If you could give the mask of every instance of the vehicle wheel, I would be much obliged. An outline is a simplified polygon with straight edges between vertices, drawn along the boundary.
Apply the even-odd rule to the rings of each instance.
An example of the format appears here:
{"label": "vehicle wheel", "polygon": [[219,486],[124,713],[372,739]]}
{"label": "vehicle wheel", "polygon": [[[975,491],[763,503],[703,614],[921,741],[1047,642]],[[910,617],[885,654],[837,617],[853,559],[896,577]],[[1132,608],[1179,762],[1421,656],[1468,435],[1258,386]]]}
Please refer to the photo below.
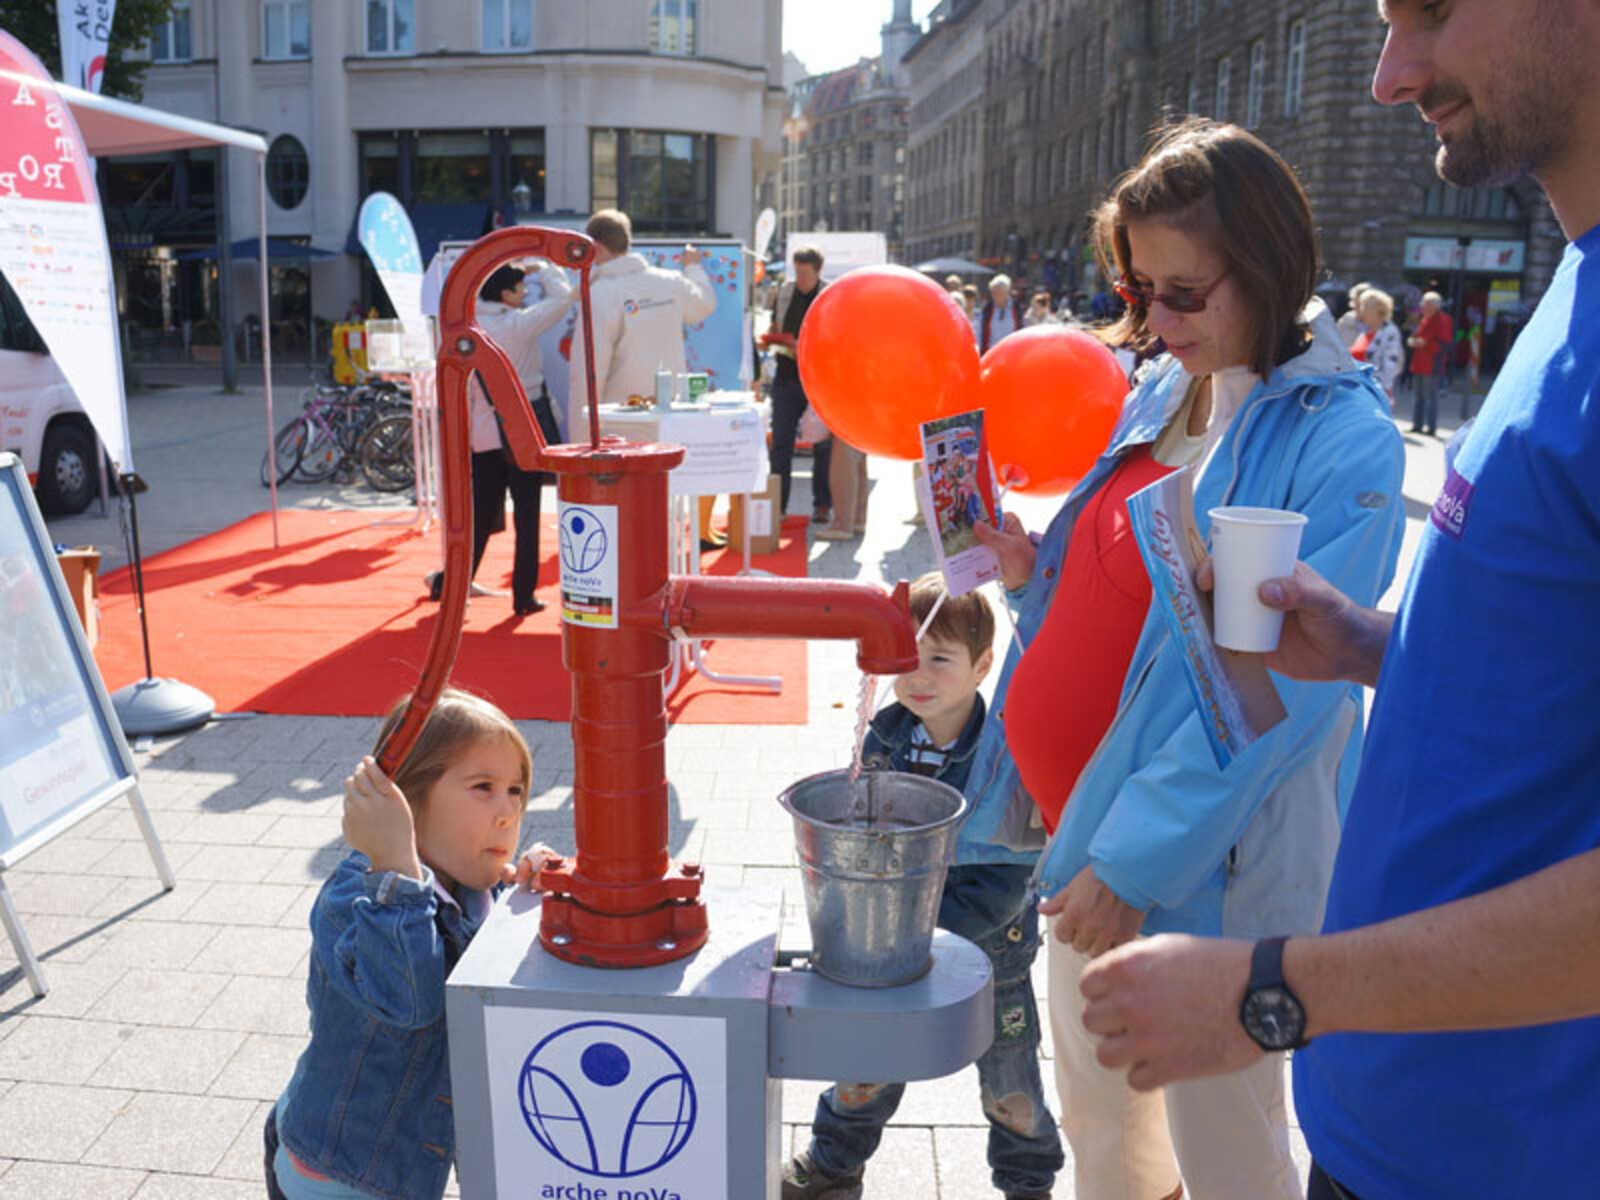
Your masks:
{"label": "vehicle wheel", "polygon": [[95,443],[92,434],[78,424],[59,423],[49,430],[45,437],[40,462],[37,489],[41,510],[51,515],[74,515],[85,510],[98,490]]}
{"label": "vehicle wheel", "polygon": [[[275,454],[278,485],[286,483],[300,464],[306,441],[306,423],[302,417],[296,417],[280,430],[275,441]],[[260,478],[263,486],[269,486],[269,457],[264,453],[260,470]]]}
{"label": "vehicle wheel", "polygon": [[362,471],[370,486],[381,492],[396,492],[411,486],[414,481],[414,471],[411,415],[404,413],[383,418],[374,423],[362,440],[359,457]]}
{"label": "vehicle wheel", "polygon": [[305,481],[315,483],[325,481],[333,475],[342,461],[344,456],[335,433],[325,426],[317,425],[312,431],[299,464],[299,475]]}

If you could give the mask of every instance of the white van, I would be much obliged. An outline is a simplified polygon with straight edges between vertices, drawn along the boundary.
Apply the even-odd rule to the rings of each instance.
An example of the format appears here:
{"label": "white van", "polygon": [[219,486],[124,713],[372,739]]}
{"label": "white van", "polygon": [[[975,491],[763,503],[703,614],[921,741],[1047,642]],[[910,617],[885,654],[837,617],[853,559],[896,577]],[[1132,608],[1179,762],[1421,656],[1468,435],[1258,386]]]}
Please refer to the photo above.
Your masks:
{"label": "white van", "polygon": [[70,515],[83,511],[99,491],[99,477],[95,458],[97,443],[91,423],[8,282],[0,274],[0,449],[17,452],[35,488],[42,511],[48,515]]}

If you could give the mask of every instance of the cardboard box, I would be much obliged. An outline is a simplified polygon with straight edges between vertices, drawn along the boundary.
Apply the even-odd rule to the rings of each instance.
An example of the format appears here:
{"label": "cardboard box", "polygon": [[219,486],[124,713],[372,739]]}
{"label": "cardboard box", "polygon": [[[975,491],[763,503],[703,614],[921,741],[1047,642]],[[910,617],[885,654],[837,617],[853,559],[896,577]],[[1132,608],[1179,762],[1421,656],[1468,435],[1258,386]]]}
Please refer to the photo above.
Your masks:
{"label": "cardboard box", "polygon": [[101,556],[93,547],[84,546],[57,553],[57,561],[90,647],[95,647],[98,639],[98,572]]}
{"label": "cardboard box", "polygon": [[776,553],[779,547],[781,520],[781,476],[771,472],[765,492],[748,497],[736,494],[730,498],[729,547],[736,552],[742,552],[747,501],[749,506],[750,530],[750,554],[755,555]]}

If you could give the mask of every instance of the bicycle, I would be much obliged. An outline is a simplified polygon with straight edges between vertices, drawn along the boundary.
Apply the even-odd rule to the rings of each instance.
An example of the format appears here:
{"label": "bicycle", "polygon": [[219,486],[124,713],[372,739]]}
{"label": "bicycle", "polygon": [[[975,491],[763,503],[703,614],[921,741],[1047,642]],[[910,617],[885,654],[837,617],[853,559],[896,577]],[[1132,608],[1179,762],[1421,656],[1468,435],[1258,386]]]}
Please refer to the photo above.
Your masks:
{"label": "bicycle", "polygon": [[[296,474],[308,482],[321,482],[341,472],[352,478],[359,461],[359,450],[363,436],[380,418],[409,409],[409,399],[403,389],[391,381],[379,380],[350,386],[316,383],[305,394],[302,411],[279,431],[275,441],[279,484],[285,483]],[[270,472],[268,459],[264,455],[260,472],[262,484],[267,485]]]}

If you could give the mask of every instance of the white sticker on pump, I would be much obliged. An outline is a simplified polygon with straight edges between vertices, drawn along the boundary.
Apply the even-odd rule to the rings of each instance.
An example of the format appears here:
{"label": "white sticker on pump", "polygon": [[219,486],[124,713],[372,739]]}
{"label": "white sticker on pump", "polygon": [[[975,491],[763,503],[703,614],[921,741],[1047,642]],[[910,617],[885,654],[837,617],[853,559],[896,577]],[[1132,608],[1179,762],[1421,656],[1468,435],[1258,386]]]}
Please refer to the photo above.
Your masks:
{"label": "white sticker on pump", "polygon": [[593,628],[618,628],[618,510],[616,505],[563,504],[559,506],[559,540],[561,615],[563,621]]}

